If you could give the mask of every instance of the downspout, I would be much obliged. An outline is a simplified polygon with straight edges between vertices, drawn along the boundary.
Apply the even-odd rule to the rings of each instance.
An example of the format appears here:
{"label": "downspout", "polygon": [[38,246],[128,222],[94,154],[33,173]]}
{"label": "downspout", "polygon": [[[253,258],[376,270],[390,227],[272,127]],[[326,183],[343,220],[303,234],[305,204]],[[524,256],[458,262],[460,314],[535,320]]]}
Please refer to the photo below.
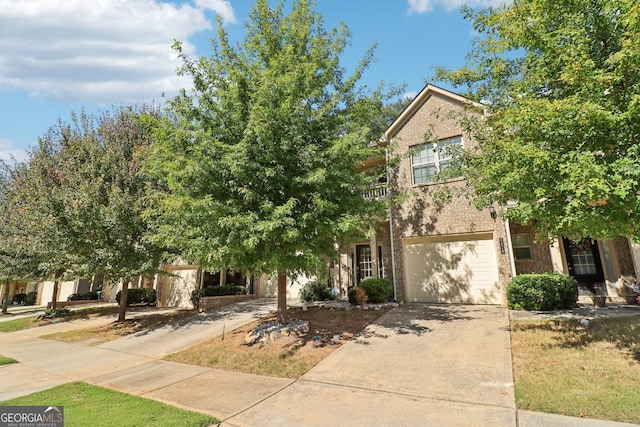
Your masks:
{"label": "downspout", "polygon": [[516,277],[516,270],[515,263],[513,255],[512,246],[512,242],[510,229],[509,220],[505,218],[504,221],[505,231],[506,233],[507,249],[511,272],[511,277],[514,278]]}

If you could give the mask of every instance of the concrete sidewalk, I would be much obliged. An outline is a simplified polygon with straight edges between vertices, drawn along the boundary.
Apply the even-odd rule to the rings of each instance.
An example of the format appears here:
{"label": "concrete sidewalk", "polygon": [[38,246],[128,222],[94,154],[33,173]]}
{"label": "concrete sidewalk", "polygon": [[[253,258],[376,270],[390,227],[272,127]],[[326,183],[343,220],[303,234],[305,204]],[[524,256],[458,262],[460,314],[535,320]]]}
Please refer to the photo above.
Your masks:
{"label": "concrete sidewalk", "polygon": [[627,424],[535,413],[515,410],[511,369],[508,313],[503,307],[404,304],[388,313],[353,340],[346,343],[298,380],[293,380],[238,373],[187,365],[160,360],[165,354],[199,343],[250,322],[275,308],[275,300],[252,300],[221,308],[218,312],[194,316],[191,320],[141,333],[95,347],[40,339],[41,335],[65,329],[98,326],[114,320],[104,318],[56,324],[12,333],[0,334],[1,354],[18,359],[20,363],[0,367],[0,401],[72,381],[83,381],[215,416],[223,420],[222,426],[318,426],[322,425],[377,426],[397,425],[402,426],[511,426],[528,427],[547,426],[586,427],[629,426]]}

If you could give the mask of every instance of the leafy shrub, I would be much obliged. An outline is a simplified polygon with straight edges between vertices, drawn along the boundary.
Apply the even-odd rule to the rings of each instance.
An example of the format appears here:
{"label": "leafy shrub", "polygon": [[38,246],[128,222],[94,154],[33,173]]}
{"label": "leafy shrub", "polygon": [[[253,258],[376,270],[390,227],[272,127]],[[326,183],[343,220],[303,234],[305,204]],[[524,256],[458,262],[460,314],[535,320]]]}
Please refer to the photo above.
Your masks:
{"label": "leafy shrub", "polygon": [[[129,288],[127,294],[127,306],[134,304],[140,304],[155,305],[157,297],[156,290],[152,288]],[[121,298],[121,290],[116,295],[116,300],[119,305]]]}
{"label": "leafy shrub", "polygon": [[519,310],[537,310],[542,311],[551,310],[566,309],[574,307],[578,298],[578,289],[576,280],[572,277],[561,273],[547,273],[543,274],[524,274],[518,276],[510,282],[507,289],[507,293],[509,308]]}
{"label": "leafy shrub", "polygon": [[194,309],[197,309],[199,305],[200,300],[203,295],[203,291],[200,289],[195,289],[191,292],[191,296],[190,298],[192,303],[194,307]]}
{"label": "leafy shrub", "polygon": [[367,295],[365,291],[360,287],[354,287],[349,290],[348,294],[348,298],[349,302],[353,305],[363,305],[367,300]]}
{"label": "leafy shrub", "polygon": [[54,308],[50,309],[45,310],[45,317],[62,317],[67,316],[71,314],[70,310],[66,308],[60,308],[52,309]]}
{"label": "leafy shrub", "polygon": [[20,294],[15,294],[13,298],[13,304],[20,304],[24,303],[27,295],[24,293],[18,293]]}
{"label": "leafy shrub", "polygon": [[67,301],[91,300],[99,300],[97,292],[87,292],[89,293],[81,294],[75,293],[68,296]]}
{"label": "leafy shrub", "polygon": [[31,305],[35,305],[37,296],[37,292],[33,291],[34,292],[29,292],[26,296],[24,302],[24,304],[28,306]]}
{"label": "leafy shrub", "polygon": [[304,301],[308,302],[315,301],[322,301],[331,300],[335,299],[335,295],[333,291],[325,284],[316,281],[312,281],[305,284],[300,291],[300,298]]}
{"label": "leafy shrub", "polygon": [[373,303],[380,303],[390,301],[393,297],[393,285],[390,279],[382,278],[371,278],[363,280],[360,284],[360,286],[366,293],[368,302]]}

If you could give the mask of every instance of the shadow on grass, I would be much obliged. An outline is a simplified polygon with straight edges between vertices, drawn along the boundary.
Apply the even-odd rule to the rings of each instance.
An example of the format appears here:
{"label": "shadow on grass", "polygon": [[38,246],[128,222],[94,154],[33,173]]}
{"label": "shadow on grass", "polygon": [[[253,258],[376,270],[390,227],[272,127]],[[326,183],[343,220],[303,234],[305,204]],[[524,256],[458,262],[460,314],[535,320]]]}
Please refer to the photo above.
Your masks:
{"label": "shadow on grass", "polygon": [[552,319],[544,321],[527,321],[515,322],[512,326],[513,330],[527,332],[544,331],[554,333],[555,344],[549,346],[559,346],[565,348],[578,348],[586,346],[592,343],[610,343],[615,345],[618,349],[628,352],[634,360],[640,362],[640,315],[592,319],[586,324],[582,324],[580,319]]}

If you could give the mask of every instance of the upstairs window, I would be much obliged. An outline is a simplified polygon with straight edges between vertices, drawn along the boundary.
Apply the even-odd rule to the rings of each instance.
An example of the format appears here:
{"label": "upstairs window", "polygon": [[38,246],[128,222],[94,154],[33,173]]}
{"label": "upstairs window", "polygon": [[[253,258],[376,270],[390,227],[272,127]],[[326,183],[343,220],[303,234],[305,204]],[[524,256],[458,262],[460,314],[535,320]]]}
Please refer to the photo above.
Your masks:
{"label": "upstairs window", "polygon": [[411,158],[411,162],[413,179],[413,184],[421,184],[434,182],[438,173],[444,171],[451,163],[455,149],[462,148],[462,137],[459,136],[421,145]]}

